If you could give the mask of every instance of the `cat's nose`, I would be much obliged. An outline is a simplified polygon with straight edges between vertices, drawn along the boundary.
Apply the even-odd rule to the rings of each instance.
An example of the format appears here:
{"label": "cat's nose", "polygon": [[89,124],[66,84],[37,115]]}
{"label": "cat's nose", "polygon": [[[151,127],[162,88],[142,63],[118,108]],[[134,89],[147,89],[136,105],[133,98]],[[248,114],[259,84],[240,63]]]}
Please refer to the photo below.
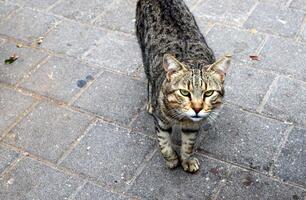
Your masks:
{"label": "cat's nose", "polygon": [[194,110],[197,115],[202,109],[201,107],[200,107],[194,107],[193,110]]}

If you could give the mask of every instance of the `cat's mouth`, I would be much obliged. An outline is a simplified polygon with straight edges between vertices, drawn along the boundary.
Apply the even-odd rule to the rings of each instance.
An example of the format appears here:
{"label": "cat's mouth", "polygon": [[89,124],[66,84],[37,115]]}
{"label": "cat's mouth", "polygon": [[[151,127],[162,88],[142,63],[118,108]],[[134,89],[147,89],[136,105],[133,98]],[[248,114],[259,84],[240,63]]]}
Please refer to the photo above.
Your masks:
{"label": "cat's mouth", "polygon": [[193,115],[195,116],[191,116],[190,119],[193,121],[199,121],[205,118],[197,115]]}

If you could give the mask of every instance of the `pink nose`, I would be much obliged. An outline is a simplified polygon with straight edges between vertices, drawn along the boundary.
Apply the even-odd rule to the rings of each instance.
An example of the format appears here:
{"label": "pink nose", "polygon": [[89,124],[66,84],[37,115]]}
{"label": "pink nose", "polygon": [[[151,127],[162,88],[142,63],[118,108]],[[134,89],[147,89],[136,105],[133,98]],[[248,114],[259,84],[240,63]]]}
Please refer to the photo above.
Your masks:
{"label": "pink nose", "polygon": [[201,107],[196,107],[192,109],[194,110],[197,115],[202,109]]}

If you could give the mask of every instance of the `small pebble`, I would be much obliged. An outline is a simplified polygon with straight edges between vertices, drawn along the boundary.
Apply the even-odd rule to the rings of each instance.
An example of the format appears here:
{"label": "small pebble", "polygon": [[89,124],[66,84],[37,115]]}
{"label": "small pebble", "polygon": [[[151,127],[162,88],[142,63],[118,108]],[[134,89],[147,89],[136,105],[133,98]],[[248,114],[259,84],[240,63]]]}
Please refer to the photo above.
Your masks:
{"label": "small pebble", "polygon": [[81,88],[85,86],[87,82],[84,80],[78,80],[77,82],[77,86]]}
{"label": "small pebble", "polygon": [[93,76],[89,75],[87,77],[86,75],[86,80],[90,81],[88,80],[94,80]]}

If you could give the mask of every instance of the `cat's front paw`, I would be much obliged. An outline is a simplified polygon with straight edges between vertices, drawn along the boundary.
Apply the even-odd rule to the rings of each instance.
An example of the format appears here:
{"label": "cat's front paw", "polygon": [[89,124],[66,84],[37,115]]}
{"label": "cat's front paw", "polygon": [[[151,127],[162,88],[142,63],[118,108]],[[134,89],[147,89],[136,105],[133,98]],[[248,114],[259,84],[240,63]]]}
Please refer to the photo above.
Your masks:
{"label": "cat's front paw", "polygon": [[176,168],[179,164],[179,160],[177,159],[173,159],[175,160],[169,160],[171,161],[166,160],[166,166],[171,169],[172,169]]}
{"label": "cat's front paw", "polygon": [[183,159],[181,164],[184,170],[184,171],[188,172],[193,173],[199,170],[200,165],[198,159],[194,157],[191,157],[191,158],[184,160]]}

